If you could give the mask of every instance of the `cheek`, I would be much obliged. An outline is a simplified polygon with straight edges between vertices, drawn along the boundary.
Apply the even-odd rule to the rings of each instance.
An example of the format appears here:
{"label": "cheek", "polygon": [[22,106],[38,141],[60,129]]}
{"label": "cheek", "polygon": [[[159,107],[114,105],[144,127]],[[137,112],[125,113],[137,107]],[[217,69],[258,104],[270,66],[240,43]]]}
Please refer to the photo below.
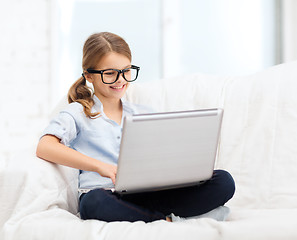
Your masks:
{"label": "cheek", "polygon": [[107,86],[103,83],[102,82],[100,79],[97,79],[97,80],[93,82],[93,87],[95,91],[106,91],[104,90],[110,86]]}
{"label": "cheek", "polygon": [[100,84],[101,82],[102,84],[101,75],[97,74],[99,75],[96,74],[93,79],[94,79],[94,83]]}

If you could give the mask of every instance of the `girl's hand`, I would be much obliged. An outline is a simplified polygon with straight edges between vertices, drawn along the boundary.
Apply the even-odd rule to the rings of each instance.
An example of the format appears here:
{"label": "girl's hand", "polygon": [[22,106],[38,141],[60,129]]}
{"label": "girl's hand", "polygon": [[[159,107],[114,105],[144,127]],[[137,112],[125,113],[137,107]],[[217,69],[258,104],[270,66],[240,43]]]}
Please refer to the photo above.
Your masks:
{"label": "girl's hand", "polygon": [[97,171],[101,176],[110,178],[112,181],[114,185],[115,183],[116,176],[117,170],[117,166],[115,165],[110,164],[102,162],[101,161]]}

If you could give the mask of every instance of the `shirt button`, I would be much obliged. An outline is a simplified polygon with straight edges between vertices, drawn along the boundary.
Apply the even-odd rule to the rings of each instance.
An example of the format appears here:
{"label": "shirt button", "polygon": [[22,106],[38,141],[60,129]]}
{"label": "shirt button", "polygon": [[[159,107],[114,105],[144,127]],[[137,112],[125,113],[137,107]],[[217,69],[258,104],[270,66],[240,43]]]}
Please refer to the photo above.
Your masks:
{"label": "shirt button", "polygon": [[120,139],[120,136],[117,136],[117,139]]}

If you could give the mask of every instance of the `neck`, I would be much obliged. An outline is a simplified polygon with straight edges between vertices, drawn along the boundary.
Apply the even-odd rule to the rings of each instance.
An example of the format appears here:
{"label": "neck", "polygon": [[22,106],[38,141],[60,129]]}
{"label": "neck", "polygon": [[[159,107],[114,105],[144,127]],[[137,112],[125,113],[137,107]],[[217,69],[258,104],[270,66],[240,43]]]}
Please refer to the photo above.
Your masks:
{"label": "neck", "polygon": [[106,111],[114,111],[120,109],[121,111],[122,106],[121,99],[112,99],[108,98],[108,99],[101,96],[100,97],[96,95],[99,99],[103,106],[105,112]]}
{"label": "neck", "polygon": [[122,103],[120,99],[113,99],[101,97],[101,98],[98,97],[103,105],[105,115],[110,119],[117,123],[119,125],[121,125],[122,115]]}

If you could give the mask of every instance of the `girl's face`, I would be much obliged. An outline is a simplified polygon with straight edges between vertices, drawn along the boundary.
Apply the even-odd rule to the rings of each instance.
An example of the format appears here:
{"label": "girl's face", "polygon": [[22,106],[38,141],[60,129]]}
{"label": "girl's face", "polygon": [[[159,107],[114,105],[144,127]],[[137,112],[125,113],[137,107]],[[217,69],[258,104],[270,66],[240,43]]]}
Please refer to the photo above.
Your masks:
{"label": "girl's face", "polygon": [[[87,73],[86,78],[89,82],[93,84],[94,90],[95,95],[102,101],[106,99],[113,100],[120,100],[124,95],[129,84],[124,78],[122,74],[120,74],[118,79],[115,83],[111,84],[107,84],[103,83],[101,78],[101,74],[91,74]],[[105,55],[96,66],[95,70],[116,69],[121,70],[130,67],[131,63],[129,59],[124,55],[114,52],[112,52]]]}

